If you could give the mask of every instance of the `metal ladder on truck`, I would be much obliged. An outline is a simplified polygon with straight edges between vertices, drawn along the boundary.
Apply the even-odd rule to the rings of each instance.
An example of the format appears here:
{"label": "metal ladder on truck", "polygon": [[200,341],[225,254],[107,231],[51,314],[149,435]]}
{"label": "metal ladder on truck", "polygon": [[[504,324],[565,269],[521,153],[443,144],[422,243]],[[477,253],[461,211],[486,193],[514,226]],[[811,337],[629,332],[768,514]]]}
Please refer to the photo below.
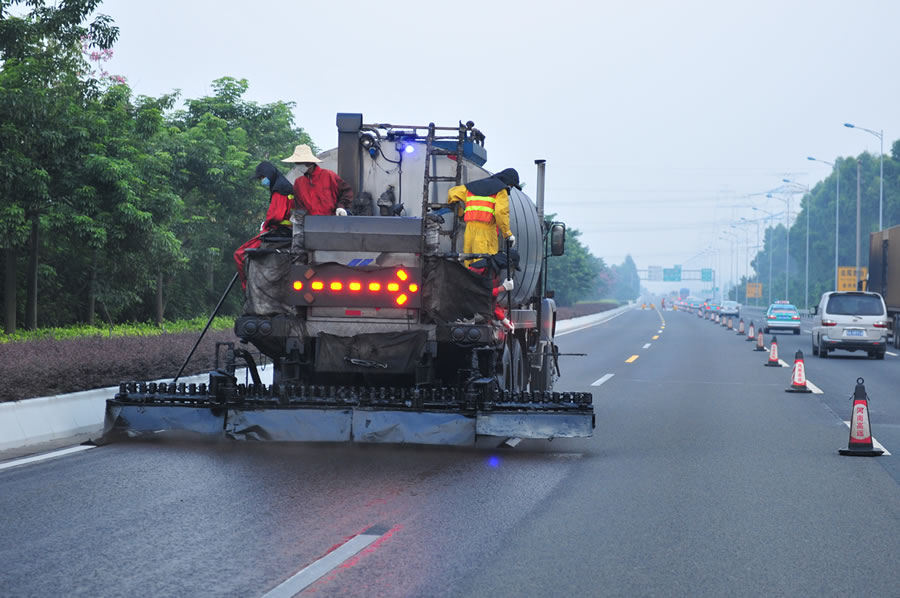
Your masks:
{"label": "metal ladder on truck", "polygon": [[[449,182],[456,186],[462,183],[464,145],[470,133],[474,141],[477,137],[483,137],[470,120],[466,124],[460,122],[458,127],[438,127],[433,123],[428,124],[428,132],[425,138],[426,147],[423,189],[423,202],[422,206],[423,224],[425,227],[428,213],[449,206],[436,197],[437,189],[436,183]],[[455,176],[443,176],[437,175],[436,156],[456,156],[456,169]],[[444,230],[442,226],[439,234],[451,237],[451,249],[452,253],[457,253],[457,240],[459,229],[459,220],[456,209],[451,207],[451,212],[453,216],[453,225],[451,230]],[[442,147],[435,146],[434,142],[439,140],[455,140],[457,144],[455,150],[449,150]],[[437,131],[455,131],[457,135],[439,135]],[[436,196],[430,199],[431,194]]]}

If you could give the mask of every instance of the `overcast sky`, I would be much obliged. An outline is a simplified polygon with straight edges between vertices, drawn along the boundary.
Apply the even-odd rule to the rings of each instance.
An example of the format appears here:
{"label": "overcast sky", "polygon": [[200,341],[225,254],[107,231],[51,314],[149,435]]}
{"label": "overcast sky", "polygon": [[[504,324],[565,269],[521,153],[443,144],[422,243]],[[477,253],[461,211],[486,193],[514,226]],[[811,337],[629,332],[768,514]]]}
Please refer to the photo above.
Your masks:
{"label": "overcast sky", "polygon": [[[884,132],[886,153],[900,133],[900,41],[900,2],[889,0],[807,0],[595,2],[573,1],[360,1],[286,2],[221,0],[217,2],[106,0],[98,11],[112,16],[121,31],[109,72],[124,75],[138,94],[157,95],[179,89],[189,99],[209,94],[211,80],[225,75],[249,79],[248,99],[264,103],[282,100],[296,102],[296,120],[323,150],[336,145],[335,113],[362,112],[366,122],[451,125],[471,119],[485,134],[490,170],[517,167],[532,196],[535,188],[534,158],[547,159],[547,210],[581,231],[590,251],[615,265],[630,253],[639,267],[718,268],[721,278],[730,276],[731,241],[720,238],[733,222],[758,216],[749,206],[779,213],[785,204],[757,194],[778,186],[785,176],[811,186],[828,175],[830,167],[805,160],[810,155],[826,160],[880,149],[877,137],[841,126],[845,121]],[[742,259],[756,239],[756,225],[737,229]]]}

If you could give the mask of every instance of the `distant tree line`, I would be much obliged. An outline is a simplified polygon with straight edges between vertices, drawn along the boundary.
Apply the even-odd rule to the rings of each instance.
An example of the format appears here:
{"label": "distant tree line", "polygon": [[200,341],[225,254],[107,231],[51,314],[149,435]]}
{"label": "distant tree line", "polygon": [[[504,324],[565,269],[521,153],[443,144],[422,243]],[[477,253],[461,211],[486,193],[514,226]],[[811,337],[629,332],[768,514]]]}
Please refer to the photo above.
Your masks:
{"label": "distant tree line", "polygon": [[[745,303],[746,282],[759,282],[763,284],[761,303],[768,302],[770,282],[772,301],[786,299],[803,308],[806,295],[807,217],[809,224],[809,270],[808,305],[815,305],[823,293],[834,289],[836,183],[840,172],[838,259],[840,267],[853,267],[856,263],[856,243],[857,165],[859,165],[860,211],[860,267],[868,267],[870,233],[878,230],[879,212],[879,156],[867,152],[855,157],[838,157],[830,175],[819,182],[799,199],[795,195],[791,202],[791,217],[787,288],[785,282],[787,239],[784,215],[760,226],[760,249],[750,263],[756,275],[742,278],[739,285],[729,290],[729,297]],[[883,223],[884,228],[900,224],[900,139],[892,144],[891,153],[884,156]],[[750,235],[756,235],[756,228],[750,228]]]}

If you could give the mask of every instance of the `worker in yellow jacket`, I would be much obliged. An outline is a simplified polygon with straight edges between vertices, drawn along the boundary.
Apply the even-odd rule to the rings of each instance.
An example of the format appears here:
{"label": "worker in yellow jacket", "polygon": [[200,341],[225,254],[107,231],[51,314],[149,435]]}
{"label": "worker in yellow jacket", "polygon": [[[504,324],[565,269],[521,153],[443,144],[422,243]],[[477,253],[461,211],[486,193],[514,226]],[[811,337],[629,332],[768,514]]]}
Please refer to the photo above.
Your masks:
{"label": "worker in yellow jacket", "polygon": [[[497,254],[499,250],[497,230],[513,247],[516,240],[510,229],[509,218],[509,189],[513,187],[520,188],[519,177],[516,169],[508,168],[490,177],[470,182],[463,185],[452,187],[448,193],[448,204],[459,203],[459,214],[465,223],[465,227],[463,253]],[[466,260],[466,266],[473,260]]]}

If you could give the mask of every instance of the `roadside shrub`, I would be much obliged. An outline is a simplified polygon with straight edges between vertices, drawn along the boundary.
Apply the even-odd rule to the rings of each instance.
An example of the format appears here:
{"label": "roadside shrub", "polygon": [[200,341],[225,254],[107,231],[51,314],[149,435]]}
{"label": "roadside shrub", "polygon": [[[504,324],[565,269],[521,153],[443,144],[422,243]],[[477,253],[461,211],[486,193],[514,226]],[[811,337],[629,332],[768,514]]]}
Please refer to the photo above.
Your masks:
{"label": "roadside shrub", "polygon": [[[125,381],[140,381],[174,377],[199,335],[199,331],[205,323],[205,319],[193,330],[188,332],[147,335],[103,337],[98,335],[58,340],[53,337],[2,343],[0,348],[0,401],[18,400],[113,386]],[[211,370],[214,364],[216,342],[238,342],[231,329],[209,331],[197,349],[183,375],[202,373]]]}

